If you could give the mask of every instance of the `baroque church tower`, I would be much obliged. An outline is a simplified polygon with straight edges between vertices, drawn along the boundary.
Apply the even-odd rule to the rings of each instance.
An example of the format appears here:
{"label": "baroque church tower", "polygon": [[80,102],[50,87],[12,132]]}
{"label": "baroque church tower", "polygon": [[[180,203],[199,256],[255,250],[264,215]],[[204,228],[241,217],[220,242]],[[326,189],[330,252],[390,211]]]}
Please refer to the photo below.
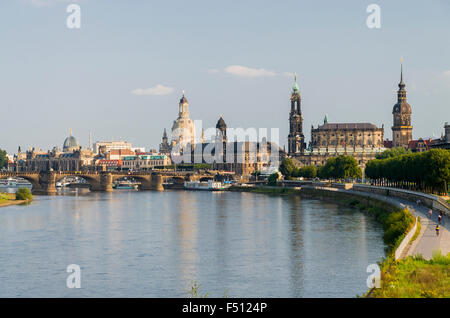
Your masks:
{"label": "baroque church tower", "polygon": [[290,112],[289,119],[290,128],[288,138],[288,156],[294,156],[299,155],[304,153],[306,146],[305,140],[303,132],[303,118],[301,108],[301,98],[297,81],[296,74],[290,100],[291,102],[291,108]]}
{"label": "baroque church tower", "polygon": [[411,139],[412,141],[412,130],[413,128],[411,124],[411,106],[407,102],[407,96],[405,88],[405,83],[403,82],[403,78],[402,65],[401,67],[401,76],[399,85],[399,90],[397,91],[397,95],[398,99],[396,104],[394,105],[392,115],[393,113],[393,124],[392,129],[393,137],[393,141],[392,148],[400,147],[407,148]]}
{"label": "baroque church tower", "polygon": [[179,144],[184,146],[188,144],[193,146],[195,142],[195,127],[194,122],[189,116],[189,105],[188,101],[185,96],[183,90],[183,94],[180,100],[179,105],[179,111],[178,118],[174,122],[172,128],[172,135],[171,146],[173,151],[174,147]]}

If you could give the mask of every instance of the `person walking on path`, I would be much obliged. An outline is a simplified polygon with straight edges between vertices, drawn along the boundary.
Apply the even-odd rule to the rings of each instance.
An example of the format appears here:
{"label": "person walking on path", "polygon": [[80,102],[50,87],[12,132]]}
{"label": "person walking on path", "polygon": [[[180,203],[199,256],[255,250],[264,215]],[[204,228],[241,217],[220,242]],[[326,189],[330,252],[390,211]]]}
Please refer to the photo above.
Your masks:
{"label": "person walking on path", "polygon": [[429,218],[432,219],[432,213],[433,213],[431,208],[430,210],[429,208]]}
{"label": "person walking on path", "polygon": [[438,221],[440,225],[442,219],[442,215],[440,214],[438,217]]}
{"label": "person walking on path", "polygon": [[440,229],[438,224],[437,226],[436,224],[436,235],[439,236],[439,229]]}

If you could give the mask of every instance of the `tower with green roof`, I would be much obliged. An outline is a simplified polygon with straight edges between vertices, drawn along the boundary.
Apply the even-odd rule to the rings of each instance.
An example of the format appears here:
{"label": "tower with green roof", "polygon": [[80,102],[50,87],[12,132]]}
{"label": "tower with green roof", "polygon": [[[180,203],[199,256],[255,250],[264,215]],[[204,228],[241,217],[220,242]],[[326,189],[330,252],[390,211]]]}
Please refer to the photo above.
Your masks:
{"label": "tower with green roof", "polygon": [[291,108],[289,116],[289,120],[290,128],[288,138],[288,156],[294,156],[303,154],[306,147],[305,140],[303,132],[303,118],[301,108],[301,98],[299,86],[297,82],[297,77],[295,73],[294,83],[292,87],[291,98],[290,97],[291,104]]}

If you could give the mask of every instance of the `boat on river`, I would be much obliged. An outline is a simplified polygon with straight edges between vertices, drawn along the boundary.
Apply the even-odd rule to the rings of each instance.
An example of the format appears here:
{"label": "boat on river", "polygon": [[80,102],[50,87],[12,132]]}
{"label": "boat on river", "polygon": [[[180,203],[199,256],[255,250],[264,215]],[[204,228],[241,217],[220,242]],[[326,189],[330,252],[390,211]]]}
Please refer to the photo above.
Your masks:
{"label": "boat on river", "polygon": [[24,179],[20,178],[16,178],[8,177],[10,178],[0,180],[0,188],[18,188],[16,189],[22,188],[26,188],[30,189],[32,188],[32,184]]}
{"label": "boat on river", "polygon": [[231,184],[225,184],[211,180],[207,180],[209,181],[188,181],[184,183],[184,188],[188,190],[193,190],[212,191],[221,191],[226,190],[229,186],[230,188]]}
{"label": "boat on river", "polygon": [[124,181],[118,181],[113,184],[113,188],[118,190],[125,189],[138,189],[139,183],[128,180]]}

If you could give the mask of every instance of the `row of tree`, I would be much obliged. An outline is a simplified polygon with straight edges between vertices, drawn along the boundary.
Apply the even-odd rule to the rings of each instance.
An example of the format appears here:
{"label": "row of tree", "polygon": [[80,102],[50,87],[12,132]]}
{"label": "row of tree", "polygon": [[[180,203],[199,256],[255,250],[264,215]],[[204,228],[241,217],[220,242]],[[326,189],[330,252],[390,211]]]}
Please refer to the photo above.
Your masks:
{"label": "row of tree", "polygon": [[328,178],[336,179],[361,178],[362,173],[355,158],[341,154],[340,156],[329,158],[325,165],[317,167],[313,165],[305,166],[300,168],[296,167],[291,158],[284,159],[280,165],[279,170],[286,179],[298,178],[296,177],[313,178],[318,177],[322,179],[330,179]]}
{"label": "row of tree", "polygon": [[443,149],[434,149],[420,153],[409,153],[393,156],[386,156],[385,159],[377,159],[369,161],[366,166],[365,173],[368,178],[373,179],[376,185],[381,185],[392,186],[434,193],[447,193],[450,182],[450,151]]}

